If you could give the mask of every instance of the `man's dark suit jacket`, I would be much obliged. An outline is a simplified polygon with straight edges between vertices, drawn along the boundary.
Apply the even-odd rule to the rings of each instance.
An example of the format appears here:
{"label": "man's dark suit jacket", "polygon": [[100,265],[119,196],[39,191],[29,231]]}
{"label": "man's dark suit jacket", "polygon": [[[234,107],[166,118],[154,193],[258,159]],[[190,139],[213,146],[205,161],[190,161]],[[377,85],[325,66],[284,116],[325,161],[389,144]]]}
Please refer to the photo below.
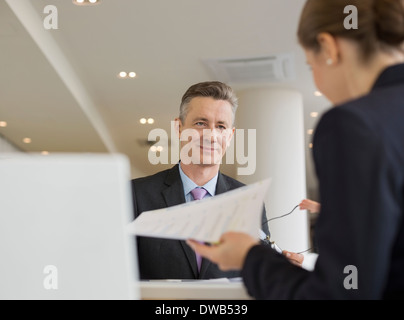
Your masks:
{"label": "man's dark suit jacket", "polygon": [[[236,271],[224,272],[219,269],[217,265],[212,263],[208,260],[203,259],[200,272],[198,274],[196,259],[194,251],[183,241],[157,238],[141,237],[137,237],[137,242],[139,261],[139,269],[141,279],[209,279],[227,277],[227,278],[240,277],[240,272]],[[152,210],[163,208],[185,203],[184,190],[177,163],[177,165],[168,170],[162,171],[154,175],[132,180],[133,197],[135,218],[137,218],[142,212]],[[243,186],[243,184],[219,172],[216,189],[216,195]],[[265,233],[269,234],[266,222],[262,228]],[[263,222],[267,221],[266,220],[265,208],[263,214]]]}
{"label": "man's dark suit jacket", "polygon": [[313,142],[313,151],[321,198],[321,210],[316,226],[316,233],[319,255],[314,271],[309,272],[289,263],[283,257],[261,247],[254,247],[249,251],[242,272],[243,278],[249,292],[258,299],[363,299],[404,298],[404,64],[389,67],[381,74],[369,94],[331,109],[322,118],[317,127]]}

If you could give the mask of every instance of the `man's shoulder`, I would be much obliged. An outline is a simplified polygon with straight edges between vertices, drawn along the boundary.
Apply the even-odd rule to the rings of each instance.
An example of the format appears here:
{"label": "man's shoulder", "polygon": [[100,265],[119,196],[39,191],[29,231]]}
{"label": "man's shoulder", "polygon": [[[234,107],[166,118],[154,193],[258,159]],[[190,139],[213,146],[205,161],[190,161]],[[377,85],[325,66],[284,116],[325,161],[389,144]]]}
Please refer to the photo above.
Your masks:
{"label": "man's shoulder", "polygon": [[238,188],[244,186],[245,186],[245,184],[225,174],[221,173],[221,176],[222,178],[226,183],[230,189],[233,189]]}
{"label": "man's shoulder", "polygon": [[166,169],[168,170],[164,170],[151,175],[141,177],[132,179],[132,182],[136,184],[139,184],[144,183],[149,181],[158,180],[164,179],[167,175],[168,173],[171,169]]}
{"label": "man's shoulder", "polygon": [[146,187],[151,185],[162,184],[167,180],[168,176],[173,174],[175,171],[177,166],[164,170],[151,175],[146,176],[137,178],[131,180],[132,184],[132,186],[136,187],[137,189]]}

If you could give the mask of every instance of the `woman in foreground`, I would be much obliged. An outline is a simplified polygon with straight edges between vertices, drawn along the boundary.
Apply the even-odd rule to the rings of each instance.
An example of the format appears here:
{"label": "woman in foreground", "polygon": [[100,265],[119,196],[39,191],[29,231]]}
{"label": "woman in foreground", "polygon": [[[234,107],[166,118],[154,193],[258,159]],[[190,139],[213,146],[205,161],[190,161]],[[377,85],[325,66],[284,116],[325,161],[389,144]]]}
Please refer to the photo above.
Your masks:
{"label": "woman in foreground", "polygon": [[[246,286],[250,294],[257,299],[367,299],[404,298],[404,29],[404,0],[308,0],[301,14],[298,32],[299,41],[304,50],[317,87],[336,107],[325,113],[317,126],[313,142],[313,153],[319,184],[321,207],[316,226],[316,233],[319,255],[315,268],[311,273],[289,262],[287,258],[267,247],[258,245],[257,240],[245,234],[232,232],[224,234],[219,245],[208,246],[189,240],[188,244],[197,252],[216,263],[224,270],[240,269]],[[358,29],[344,28],[344,22],[348,15],[343,11],[347,5],[354,5],[358,11]]]}

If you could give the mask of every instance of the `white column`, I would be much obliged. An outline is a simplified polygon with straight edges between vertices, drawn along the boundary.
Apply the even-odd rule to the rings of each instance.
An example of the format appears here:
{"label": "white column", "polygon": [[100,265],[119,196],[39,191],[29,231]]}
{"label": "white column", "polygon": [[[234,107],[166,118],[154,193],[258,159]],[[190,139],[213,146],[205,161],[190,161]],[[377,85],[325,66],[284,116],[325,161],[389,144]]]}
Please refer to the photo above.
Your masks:
{"label": "white column", "polygon": [[[249,175],[238,175],[237,179],[247,184],[271,177],[271,185],[265,203],[268,219],[288,213],[306,197],[306,176],[305,169],[303,104],[301,94],[295,90],[272,88],[251,88],[238,91],[239,103],[236,120],[236,129],[245,129],[245,140],[247,140],[247,129],[256,129],[256,169],[254,173]],[[295,252],[303,251],[310,248],[309,224],[306,211],[300,211],[298,207],[290,216],[274,220],[268,223],[271,234],[271,239],[282,249]],[[238,147],[236,139],[236,148]]]}

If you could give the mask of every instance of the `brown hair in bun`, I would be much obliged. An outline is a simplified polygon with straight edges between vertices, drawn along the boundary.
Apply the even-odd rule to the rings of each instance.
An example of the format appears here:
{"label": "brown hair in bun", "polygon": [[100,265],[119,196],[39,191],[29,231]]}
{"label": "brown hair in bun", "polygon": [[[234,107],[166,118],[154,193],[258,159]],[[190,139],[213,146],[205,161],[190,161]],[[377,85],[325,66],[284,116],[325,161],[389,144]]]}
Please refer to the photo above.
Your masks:
{"label": "brown hair in bun", "polygon": [[382,42],[392,46],[400,46],[404,41],[404,0],[375,0],[374,4],[375,22],[377,38]]}
{"label": "brown hair in bun", "polygon": [[[316,51],[320,51],[320,45],[317,39],[318,34],[325,32],[329,33],[334,36],[349,39],[355,41],[358,45],[361,51],[361,56],[363,60],[367,61],[379,50],[399,49],[404,50],[403,46],[404,38],[404,0],[307,0],[301,15],[298,30],[298,38],[300,43],[304,48]],[[346,29],[344,26],[344,20],[348,17],[343,8],[350,5],[356,6],[358,13],[358,29]]]}

